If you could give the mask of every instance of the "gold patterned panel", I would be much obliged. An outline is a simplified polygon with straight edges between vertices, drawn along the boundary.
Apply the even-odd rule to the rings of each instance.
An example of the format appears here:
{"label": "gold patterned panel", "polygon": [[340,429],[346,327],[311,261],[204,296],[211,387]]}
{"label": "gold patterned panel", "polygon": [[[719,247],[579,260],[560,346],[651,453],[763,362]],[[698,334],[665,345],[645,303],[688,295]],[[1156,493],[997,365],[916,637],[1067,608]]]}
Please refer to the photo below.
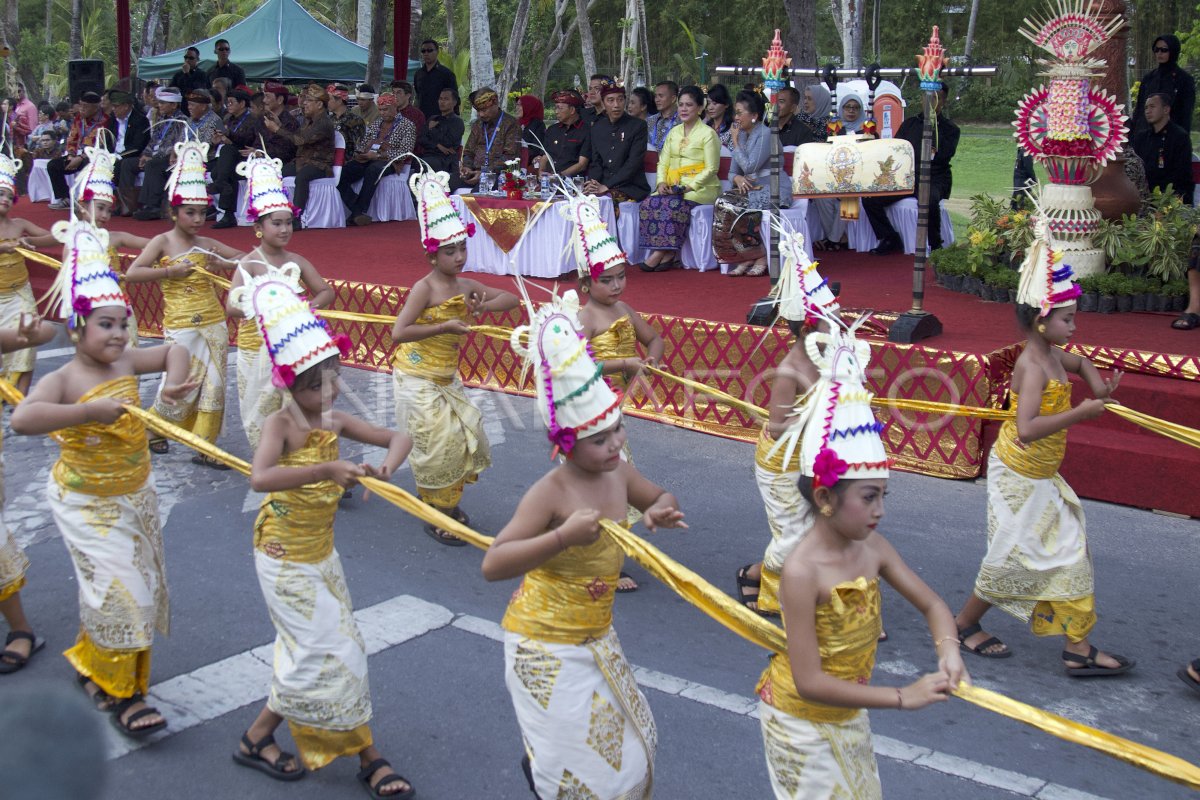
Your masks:
{"label": "gold patterned panel", "polygon": [[535,640],[525,639],[518,644],[514,661],[514,672],[531,695],[544,709],[548,708],[551,697],[562,667],[562,662],[543,645]]}
{"label": "gold patterned panel", "polygon": [[[0,253],[0,293],[10,293],[29,282],[29,275],[25,258],[22,254],[14,252]],[[14,240],[4,240],[10,242]]]}
{"label": "gold patterned panel", "polygon": [[882,794],[870,733],[865,712],[858,712],[864,716],[853,725],[814,723],[815,728],[830,747],[833,756],[850,791],[844,794],[835,793],[834,797],[845,797],[849,800],[881,800]]}
{"label": "gold patterned panel", "polygon": [[808,758],[807,754],[787,746],[788,734],[776,717],[768,717],[765,723],[764,741],[767,759],[772,766],[777,781],[793,796],[797,793]]}
{"label": "gold patterned panel", "polygon": [[[103,497],[131,494],[144,485],[150,473],[150,461],[144,424],[133,415],[125,414],[112,424],[88,423],[54,431],[49,436],[60,445],[61,455],[51,472],[59,486],[76,492]],[[99,398],[110,398],[126,404],[140,405],[137,377],[131,375],[103,382],[82,395],[76,403],[83,404]]]}
{"label": "gold patterned panel", "polygon": [[563,774],[560,780],[555,800],[601,800],[599,796],[588,787],[576,776],[568,770],[564,769]]}
{"label": "gold patterned panel", "polygon": [[121,510],[115,501],[105,497],[98,497],[83,506],[81,510],[86,524],[95,529],[100,536],[107,537],[113,526],[121,517]]}
{"label": "gold patterned panel", "polygon": [[993,479],[997,481],[1002,495],[1012,514],[1016,515],[1026,505],[1034,490],[1034,486],[1030,481],[1022,479],[1014,473],[1006,471],[1001,473]]}
{"label": "gold patterned panel", "polygon": [[[445,333],[410,342],[399,343],[391,360],[396,369],[407,374],[427,379],[442,385],[450,384],[459,373],[459,354],[461,343],[467,337],[451,333]],[[432,325],[453,320],[469,321],[464,295],[456,295],[440,304],[422,310],[413,324]]]}
{"label": "gold patterned panel", "polygon": [[614,770],[619,771],[621,767],[624,732],[624,717],[615,707],[596,692],[593,692],[587,744],[609,764]]}
{"label": "gold patterned panel", "polygon": [[275,594],[282,603],[306,619],[311,620],[315,612],[317,588],[313,583],[309,576],[296,567],[284,561],[280,569],[279,575],[275,584]]}
{"label": "gold patterned panel", "polygon": [[169,278],[159,281],[164,302],[163,327],[181,329],[211,325],[226,320],[225,310],[219,301],[206,271],[208,260],[207,253],[190,252],[173,258],[163,257],[157,265],[164,270],[175,264],[188,264],[195,268],[184,278]]}

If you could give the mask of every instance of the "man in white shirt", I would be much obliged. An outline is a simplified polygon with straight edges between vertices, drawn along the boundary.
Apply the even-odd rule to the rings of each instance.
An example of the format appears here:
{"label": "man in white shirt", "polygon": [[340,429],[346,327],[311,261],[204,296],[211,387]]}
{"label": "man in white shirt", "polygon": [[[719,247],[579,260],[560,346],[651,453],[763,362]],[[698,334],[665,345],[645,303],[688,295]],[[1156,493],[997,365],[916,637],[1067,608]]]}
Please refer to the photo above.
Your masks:
{"label": "man in white shirt", "polygon": [[106,125],[112,136],[108,143],[117,159],[114,176],[116,181],[118,202],[113,211],[114,215],[128,216],[138,207],[135,183],[140,167],[140,156],[149,140],[149,122],[144,113],[135,107],[134,98],[130,93],[114,89],[107,93],[112,112]]}

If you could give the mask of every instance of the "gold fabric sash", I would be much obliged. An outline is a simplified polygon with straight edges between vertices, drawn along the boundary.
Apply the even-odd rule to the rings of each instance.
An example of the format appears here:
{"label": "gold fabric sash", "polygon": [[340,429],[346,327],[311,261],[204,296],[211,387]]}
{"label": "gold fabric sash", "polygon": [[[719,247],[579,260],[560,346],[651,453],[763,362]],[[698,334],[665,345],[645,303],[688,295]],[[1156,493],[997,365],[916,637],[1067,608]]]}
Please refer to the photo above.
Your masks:
{"label": "gold fabric sash", "polygon": [[783,474],[787,471],[784,464],[784,459],[786,448],[781,447],[775,448],[776,442],[765,425],[760,431],[755,450],[755,462],[757,466],[776,474]]}
{"label": "gold fabric sash", "polygon": [[9,253],[0,253],[0,294],[10,294],[30,281],[25,258],[20,252],[11,252]]}
{"label": "gold fabric sash", "polygon": [[[326,480],[296,488],[268,493],[262,504],[255,525],[254,548],[272,558],[303,563],[316,563],[328,557],[333,551],[333,521],[344,490],[333,481]],[[309,432],[303,447],[280,458],[279,465],[286,467],[303,467],[337,460],[339,451],[337,433],[326,430],[314,430]]]}
{"label": "gold fabric sash", "polygon": [[[102,497],[109,497],[131,493],[144,485],[150,473],[151,466],[144,424],[135,417],[125,413],[109,426],[94,422],[55,431],[48,435],[62,447],[60,457],[52,469],[52,476],[61,487],[75,492]],[[82,404],[100,398],[112,398],[124,404],[137,404],[139,400],[137,377],[124,376],[100,384],[81,396],[77,402]]]}
{"label": "gold fabric sash", "polygon": [[[637,356],[637,339],[632,320],[626,315],[615,320],[607,329],[596,334],[589,340],[596,360],[600,361]],[[605,377],[611,385],[623,390],[627,388],[628,382],[622,373],[607,373]]]}
{"label": "gold fabric sash", "polygon": [[689,177],[697,174],[703,171],[705,167],[705,163],[695,163],[697,164],[682,165],[678,167],[668,167],[666,175],[668,185],[680,185],[683,178]]}
{"label": "gold fabric sash", "polygon": [[[1018,436],[1016,418],[1002,424],[995,446],[995,453],[1005,464],[1019,474],[1032,479],[1044,479],[1054,477],[1065,455],[1067,429],[1063,429],[1051,435],[1029,443],[1022,443]],[[1071,388],[1069,383],[1051,379],[1041,397],[1039,415],[1045,416],[1065,412],[1071,408]],[[1012,391],[1014,417],[1020,402],[1018,394]]]}
{"label": "gold fabric sash", "polygon": [[[816,606],[815,625],[823,672],[841,680],[869,684],[873,668],[878,638],[881,632],[879,579],[860,578],[837,584],[831,591],[830,601]],[[790,660],[786,654],[777,654],[772,657],[757,686],[760,697],[771,706],[800,718],[815,722],[845,722],[858,713],[859,709],[832,706],[805,699],[799,693],[795,686]]]}
{"label": "gold fabric sash", "polygon": [[185,278],[168,278],[159,282],[164,300],[163,327],[177,329],[207,326],[225,320],[225,311],[213,290],[212,283],[206,275],[207,255],[199,252],[190,252],[180,256],[161,259],[158,266],[165,269],[175,264],[189,263],[195,267]]}
{"label": "gold fabric sash", "polygon": [[[399,344],[393,357],[393,366],[403,373],[430,380],[441,385],[449,385],[458,374],[459,348],[464,336],[446,333],[415,341]],[[456,295],[440,304],[424,309],[413,323],[425,325],[437,324],[455,319],[468,320],[464,295]]]}
{"label": "gold fabric sash", "polygon": [[558,554],[527,574],[511,599],[501,624],[505,630],[543,641],[567,644],[581,644],[600,637],[611,627],[614,593],[624,555],[612,538],[602,536],[590,545],[573,547]]}

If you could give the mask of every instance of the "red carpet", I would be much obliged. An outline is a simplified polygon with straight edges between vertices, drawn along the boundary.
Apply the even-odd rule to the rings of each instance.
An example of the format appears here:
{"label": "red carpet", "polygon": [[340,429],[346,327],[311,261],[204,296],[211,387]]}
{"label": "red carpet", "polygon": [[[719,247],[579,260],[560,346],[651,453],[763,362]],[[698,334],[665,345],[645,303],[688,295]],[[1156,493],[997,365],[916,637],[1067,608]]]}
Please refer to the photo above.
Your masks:
{"label": "red carpet", "polygon": [[[1138,429],[1110,414],[1097,421],[1073,427],[1062,473],[1082,496],[1200,516],[1200,451]],[[293,249],[309,258],[326,277],[397,286],[410,286],[428,271],[428,263],[419,242],[416,222],[374,224],[366,228],[302,231],[291,240]],[[768,292],[768,280],[682,270],[647,275],[631,268],[624,300],[640,312],[743,323],[749,306]],[[940,318],[945,333],[921,344],[965,353],[990,354],[1022,340],[1011,304],[986,303],[978,298],[945,290],[928,282],[925,307]],[[821,254],[821,272],[828,280],[840,282],[845,306],[902,313],[911,304],[911,256],[875,257],[855,252]],[[1171,330],[1173,314],[1127,313],[1110,315],[1082,314],[1077,317],[1076,342],[1118,349],[1193,356],[1200,354],[1200,333]],[[1200,427],[1200,382],[1127,373],[1117,395],[1130,407],[1192,427]],[[66,214],[49,210],[45,204],[21,203],[12,213],[47,228]],[[117,218],[111,226],[147,237],[168,229],[170,222],[139,222]],[[206,233],[241,250],[255,244],[251,227]],[[487,285],[512,289],[511,277],[469,274]],[[563,285],[574,287],[573,268],[567,267]],[[988,424],[984,436],[994,436],[995,424]],[[546,254],[548,258],[562,258],[558,252]]]}

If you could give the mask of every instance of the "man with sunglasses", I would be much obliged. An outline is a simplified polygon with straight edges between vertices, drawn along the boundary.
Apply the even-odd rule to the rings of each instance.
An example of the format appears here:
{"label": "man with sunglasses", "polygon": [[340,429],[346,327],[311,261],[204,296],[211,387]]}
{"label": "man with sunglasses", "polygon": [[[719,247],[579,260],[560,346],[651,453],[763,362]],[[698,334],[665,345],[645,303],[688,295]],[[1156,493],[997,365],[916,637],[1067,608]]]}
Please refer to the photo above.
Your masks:
{"label": "man with sunglasses", "polygon": [[[458,90],[458,83],[453,71],[439,63],[439,44],[431,39],[426,39],[420,46],[421,67],[417,69],[413,77],[418,99],[418,107],[426,120],[440,113],[438,102],[439,96],[444,89]],[[423,128],[417,127],[419,133]]]}
{"label": "man with sunglasses", "polygon": [[246,83],[244,70],[239,66],[229,60],[231,48],[227,39],[218,39],[214,45],[214,51],[218,62],[206,72],[210,83],[219,78],[228,79],[230,87],[242,86]]}
{"label": "man with sunglasses", "polygon": [[171,80],[169,85],[178,89],[180,94],[185,97],[192,91],[198,89],[210,90],[211,86],[207,74],[199,68],[199,50],[194,47],[188,47],[185,52],[183,63],[181,70],[175,73]]}

